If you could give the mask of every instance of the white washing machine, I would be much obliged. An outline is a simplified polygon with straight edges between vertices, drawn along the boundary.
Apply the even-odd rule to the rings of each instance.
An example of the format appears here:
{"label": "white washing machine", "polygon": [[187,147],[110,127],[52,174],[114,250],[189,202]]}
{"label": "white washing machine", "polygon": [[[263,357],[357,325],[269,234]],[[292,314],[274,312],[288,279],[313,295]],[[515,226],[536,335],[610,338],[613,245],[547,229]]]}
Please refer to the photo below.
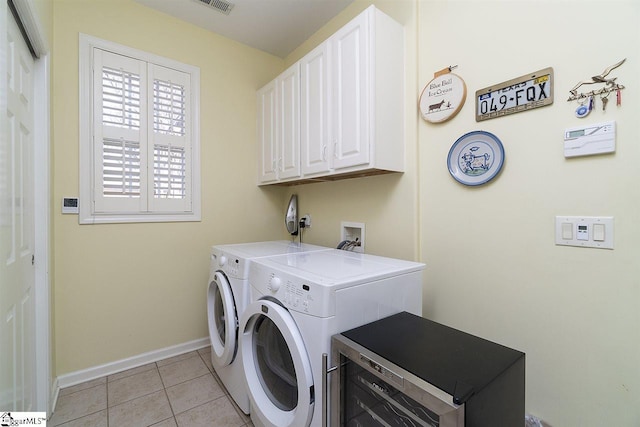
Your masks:
{"label": "white washing machine", "polygon": [[240,317],[249,300],[249,287],[247,279],[250,261],[257,258],[280,254],[296,253],[308,251],[331,250],[330,248],[286,241],[269,241],[252,243],[212,246],[207,302],[209,333],[212,347],[211,358],[214,369],[239,407],[248,415],[250,408],[243,372],[239,357],[238,328]]}
{"label": "white washing machine", "polygon": [[326,370],[323,366],[323,354],[330,354],[331,335],[404,311],[421,316],[422,302],[422,272],[424,264],[338,250],[320,252],[291,254],[254,260],[250,265],[249,280],[252,290],[252,301],[246,308],[241,318],[241,357],[251,404],[251,417],[255,427],[321,427],[329,409],[326,396],[330,389],[328,382],[323,386]]}

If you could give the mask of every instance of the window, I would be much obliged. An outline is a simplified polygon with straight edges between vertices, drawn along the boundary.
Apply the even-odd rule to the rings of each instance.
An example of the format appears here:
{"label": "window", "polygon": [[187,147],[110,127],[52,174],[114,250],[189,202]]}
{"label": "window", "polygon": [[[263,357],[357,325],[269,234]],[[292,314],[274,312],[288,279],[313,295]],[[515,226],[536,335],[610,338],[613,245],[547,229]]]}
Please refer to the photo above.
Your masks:
{"label": "window", "polygon": [[195,67],[81,34],[80,39],[80,224],[131,222],[200,221],[199,130],[199,69]]}

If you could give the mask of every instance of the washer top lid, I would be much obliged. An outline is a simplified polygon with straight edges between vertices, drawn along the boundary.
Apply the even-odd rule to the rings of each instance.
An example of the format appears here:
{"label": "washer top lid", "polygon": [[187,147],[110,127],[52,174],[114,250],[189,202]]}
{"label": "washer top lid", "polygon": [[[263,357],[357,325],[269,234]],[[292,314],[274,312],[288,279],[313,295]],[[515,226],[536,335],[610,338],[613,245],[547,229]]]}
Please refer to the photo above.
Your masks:
{"label": "washer top lid", "polygon": [[217,245],[212,247],[212,253],[223,253],[241,258],[249,259],[284,254],[325,250],[330,250],[331,248],[283,240],[281,241],[270,241],[235,244]]}
{"label": "washer top lid", "polygon": [[424,270],[425,264],[341,250],[333,249],[326,251],[289,254],[263,258],[253,262],[276,272],[283,272],[300,278],[306,281],[326,286],[353,285],[376,279],[391,277],[411,272]]}

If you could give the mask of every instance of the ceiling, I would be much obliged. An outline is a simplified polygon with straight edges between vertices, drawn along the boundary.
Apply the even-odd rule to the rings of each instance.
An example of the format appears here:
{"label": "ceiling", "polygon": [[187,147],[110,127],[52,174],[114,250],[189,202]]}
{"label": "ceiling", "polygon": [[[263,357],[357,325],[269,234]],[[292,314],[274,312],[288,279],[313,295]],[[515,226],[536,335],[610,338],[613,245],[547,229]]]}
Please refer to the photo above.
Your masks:
{"label": "ceiling", "polygon": [[[227,15],[204,3],[205,0],[134,0],[140,3],[234,40],[279,57],[284,58],[348,5],[354,0],[227,0],[234,5]],[[222,0],[223,4],[228,1]]]}

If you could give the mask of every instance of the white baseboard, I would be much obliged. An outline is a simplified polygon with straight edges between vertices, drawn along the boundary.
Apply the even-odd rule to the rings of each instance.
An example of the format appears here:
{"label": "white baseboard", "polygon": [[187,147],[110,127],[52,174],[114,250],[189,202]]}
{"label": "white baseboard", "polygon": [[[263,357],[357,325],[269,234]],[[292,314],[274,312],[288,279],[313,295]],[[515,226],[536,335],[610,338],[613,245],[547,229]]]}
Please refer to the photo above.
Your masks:
{"label": "white baseboard", "polygon": [[55,378],[51,387],[50,393],[49,410],[48,415],[49,413],[49,418],[51,417],[56,407],[60,389],[59,385],[58,378]]}
{"label": "white baseboard", "polygon": [[59,389],[68,387],[120,372],[154,362],[206,347],[210,345],[210,341],[208,337],[181,344],[157,350],[98,366],[62,375],[56,378],[55,382],[54,403],[54,410]]}

